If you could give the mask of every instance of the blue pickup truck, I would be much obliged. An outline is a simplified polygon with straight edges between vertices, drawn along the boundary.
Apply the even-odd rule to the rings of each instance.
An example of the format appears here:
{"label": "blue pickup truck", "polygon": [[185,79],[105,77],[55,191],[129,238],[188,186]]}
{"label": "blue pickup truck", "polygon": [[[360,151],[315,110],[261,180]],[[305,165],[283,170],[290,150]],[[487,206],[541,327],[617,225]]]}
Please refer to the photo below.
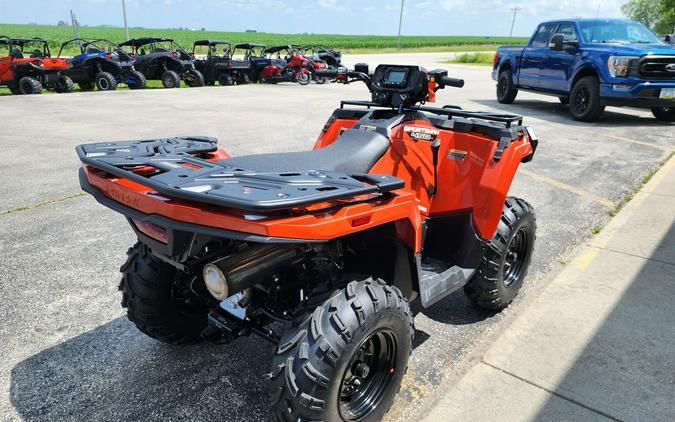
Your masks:
{"label": "blue pickup truck", "polygon": [[546,22],[539,25],[525,47],[500,47],[495,55],[492,78],[497,81],[497,98],[500,103],[509,104],[514,102],[519,89],[558,97],[563,104],[568,104],[572,116],[577,120],[590,122],[598,119],[606,106],[626,106],[650,109],[658,120],[673,122],[675,118],[675,45],[667,44],[642,24],[631,20],[615,19],[572,19]]}

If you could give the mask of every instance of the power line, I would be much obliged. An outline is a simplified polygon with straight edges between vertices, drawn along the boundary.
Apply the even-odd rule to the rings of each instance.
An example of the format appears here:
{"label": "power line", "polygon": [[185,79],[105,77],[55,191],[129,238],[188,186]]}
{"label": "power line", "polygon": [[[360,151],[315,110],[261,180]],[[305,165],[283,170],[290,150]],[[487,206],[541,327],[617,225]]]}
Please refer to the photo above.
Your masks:
{"label": "power line", "polygon": [[401,33],[402,21],[404,4],[404,0],[401,0],[401,4],[400,15],[398,31],[398,35],[397,50],[400,50],[401,42]]}
{"label": "power line", "polygon": [[512,11],[513,11],[513,17],[510,31],[509,38],[509,44],[511,44],[511,41],[513,33],[517,12],[523,9],[522,8],[515,6],[515,7],[508,9]]}

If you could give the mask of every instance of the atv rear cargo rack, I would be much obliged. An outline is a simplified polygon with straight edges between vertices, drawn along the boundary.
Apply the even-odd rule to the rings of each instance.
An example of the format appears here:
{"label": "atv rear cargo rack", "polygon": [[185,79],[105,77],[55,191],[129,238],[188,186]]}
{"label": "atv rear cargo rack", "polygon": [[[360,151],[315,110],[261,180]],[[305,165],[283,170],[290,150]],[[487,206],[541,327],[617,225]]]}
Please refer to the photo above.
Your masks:
{"label": "atv rear cargo rack", "polygon": [[267,212],[296,208],[318,203],[371,194],[382,194],[404,187],[404,181],[388,175],[348,174],[318,170],[312,170],[283,173],[262,173],[229,165],[222,161],[210,161],[199,156],[217,151],[217,140],[213,138],[199,137],[95,143],[77,146],[76,151],[84,164],[121,178],[130,180],[152,189],[166,196],[248,211]]}

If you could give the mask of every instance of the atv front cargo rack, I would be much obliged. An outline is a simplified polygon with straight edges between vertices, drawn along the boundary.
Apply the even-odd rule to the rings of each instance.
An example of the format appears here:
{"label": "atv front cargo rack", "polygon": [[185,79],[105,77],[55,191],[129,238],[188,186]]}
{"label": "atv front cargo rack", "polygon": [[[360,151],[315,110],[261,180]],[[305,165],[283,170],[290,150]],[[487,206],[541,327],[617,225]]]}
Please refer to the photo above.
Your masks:
{"label": "atv front cargo rack", "polygon": [[217,150],[217,139],[202,137],[186,137],[165,139],[109,142],[79,145],[76,149],[80,159],[84,164],[121,178],[130,180],[166,196],[231,208],[257,212],[276,211],[306,206],[312,204],[370,194],[382,194],[404,187],[404,181],[388,175],[348,174],[318,170],[311,170],[283,173],[262,173],[229,165],[224,161],[211,161],[202,157]]}

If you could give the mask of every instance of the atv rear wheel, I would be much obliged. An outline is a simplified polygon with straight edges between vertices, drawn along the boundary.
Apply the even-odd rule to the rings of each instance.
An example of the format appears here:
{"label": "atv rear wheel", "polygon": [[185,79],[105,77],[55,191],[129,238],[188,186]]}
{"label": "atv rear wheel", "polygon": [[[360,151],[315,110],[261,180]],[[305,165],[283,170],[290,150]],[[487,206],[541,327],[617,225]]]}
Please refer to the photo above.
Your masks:
{"label": "atv rear wheel", "polygon": [[164,88],[178,88],[180,85],[180,77],[176,71],[168,70],[163,73],[161,77],[162,83]]}
{"label": "atv rear wheel", "polygon": [[413,320],[408,303],[396,287],[390,286],[380,279],[367,278],[351,282],[343,289],[336,292],[297,327],[289,330],[283,335],[273,357],[269,401],[277,413],[275,420],[288,421],[306,420],[379,421],[389,409],[400,387],[412,348]]}
{"label": "atv rear wheel", "polygon": [[74,92],[74,84],[71,78],[65,75],[61,75],[59,79],[56,83],[54,89],[58,93],[70,93]]}
{"label": "atv rear wheel", "polygon": [[26,76],[21,78],[19,82],[19,88],[21,93],[29,95],[32,94],[41,94],[43,89],[42,84],[36,79],[32,77]]}
{"label": "atv rear wheel", "polygon": [[208,309],[195,294],[191,293],[191,280],[188,276],[153,256],[146,245],[138,243],[127,251],[127,262],[121,267],[122,277],[119,287],[123,295],[122,306],[127,308],[127,315],[140,331],[155,339],[168,344],[189,344],[201,341],[200,334],[207,324]]}
{"label": "atv rear wheel", "polygon": [[133,90],[138,89],[145,89],[147,86],[147,81],[144,75],[139,71],[135,70],[131,70],[127,76],[126,82],[129,88]]}
{"label": "atv rear wheel", "polygon": [[597,77],[593,76],[588,76],[580,79],[574,86],[571,91],[569,105],[570,111],[574,119],[583,122],[592,122],[598,120],[605,108],[601,101],[599,90],[599,82]]}
{"label": "atv rear wheel", "polygon": [[233,85],[234,81],[231,75],[230,75],[226,73],[222,73],[219,77],[219,84],[222,86],[229,86]]}
{"label": "atv rear wheel", "polygon": [[203,74],[199,71],[195,69],[191,69],[184,73],[183,79],[188,87],[199,87],[204,86],[204,78]]}
{"label": "atv rear wheel", "polygon": [[675,122],[675,107],[656,107],[651,109],[652,112],[655,118],[660,121]]}
{"label": "atv rear wheel", "polygon": [[7,84],[7,86],[10,91],[13,95],[21,95],[22,93],[19,85],[13,81],[9,81]]}
{"label": "atv rear wheel", "polygon": [[522,286],[531,260],[536,234],[536,220],[533,208],[524,200],[512,197],[507,197],[502,215],[497,230],[484,255],[480,266],[470,281],[465,285],[464,290],[467,296],[472,302],[481,307],[494,310],[499,310],[507,307],[513,300]]}
{"label": "atv rear wheel", "polygon": [[498,78],[496,91],[497,93],[497,99],[499,103],[506,104],[512,104],[517,96],[518,91],[515,87],[513,81],[513,77],[511,69],[507,69],[500,72]]}
{"label": "atv rear wheel", "polygon": [[115,78],[111,73],[107,72],[99,72],[95,77],[96,86],[99,91],[110,91],[115,90],[117,86],[117,82]]}

